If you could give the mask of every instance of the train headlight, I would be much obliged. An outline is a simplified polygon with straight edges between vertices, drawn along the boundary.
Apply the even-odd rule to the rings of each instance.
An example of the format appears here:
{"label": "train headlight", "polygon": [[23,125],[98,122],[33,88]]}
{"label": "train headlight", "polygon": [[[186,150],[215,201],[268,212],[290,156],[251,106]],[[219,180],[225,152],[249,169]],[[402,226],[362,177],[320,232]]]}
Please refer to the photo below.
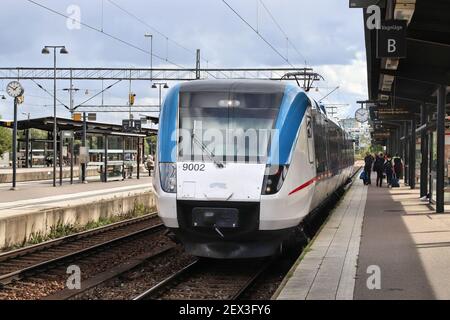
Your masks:
{"label": "train headlight", "polygon": [[164,192],[171,193],[176,193],[177,191],[176,169],[176,163],[160,163],[159,168],[160,172],[160,176],[161,188],[162,188]]}
{"label": "train headlight", "polygon": [[288,165],[267,165],[264,177],[262,192],[263,195],[267,195],[276,194],[281,188],[286,177],[288,170]]}

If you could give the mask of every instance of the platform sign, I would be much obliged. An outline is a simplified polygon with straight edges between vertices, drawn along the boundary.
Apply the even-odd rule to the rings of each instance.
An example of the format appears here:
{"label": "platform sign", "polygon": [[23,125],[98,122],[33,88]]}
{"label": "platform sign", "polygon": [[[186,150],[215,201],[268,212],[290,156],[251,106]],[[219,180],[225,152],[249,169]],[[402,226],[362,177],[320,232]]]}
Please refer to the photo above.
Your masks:
{"label": "platform sign", "polygon": [[407,32],[407,20],[388,20],[381,23],[381,28],[377,32],[377,58],[406,58],[406,52],[407,42],[406,38]]}
{"label": "platform sign", "polygon": [[97,121],[97,117],[96,113],[88,113],[88,117],[87,115],[88,121]]}
{"label": "platform sign", "polygon": [[141,120],[134,120],[134,126],[133,126],[136,131],[141,131],[142,127],[142,123]]}
{"label": "platform sign", "polygon": [[349,3],[349,7],[352,8],[366,8],[372,5],[378,5],[380,1],[381,0],[350,0]]}
{"label": "platform sign", "polygon": [[122,130],[125,132],[129,132],[131,128],[131,125],[130,124],[131,120],[122,120]]}
{"label": "platform sign", "polygon": [[70,139],[74,138],[74,132],[69,130],[64,130],[66,131],[61,131],[61,137],[63,138]]}
{"label": "platform sign", "polygon": [[140,120],[131,120],[125,119],[127,120],[122,120],[122,130],[125,132],[137,132],[141,131],[142,127],[142,121]]}
{"label": "platform sign", "polygon": [[81,164],[87,164],[89,161],[89,151],[87,147],[85,147],[81,146],[79,150],[79,159]]}

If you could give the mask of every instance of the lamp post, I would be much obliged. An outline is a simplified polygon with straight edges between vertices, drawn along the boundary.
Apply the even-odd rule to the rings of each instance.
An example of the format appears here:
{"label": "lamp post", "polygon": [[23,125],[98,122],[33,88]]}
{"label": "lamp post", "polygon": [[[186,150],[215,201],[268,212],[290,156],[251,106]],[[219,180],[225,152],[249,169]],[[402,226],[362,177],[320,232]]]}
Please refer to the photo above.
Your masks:
{"label": "lamp post", "polygon": [[170,88],[169,87],[167,83],[153,83],[152,88],[156,89],[157,88],[159,87],[159,107],[161,111],[162,101],[162,88],[166,89]]}
{"label": "lamp post", "polygon": [[[54,57],[54,92],[53,96],[54,100],[54,112],[53,135],[53,186],[56,187],[56,167],[57,157],[56,153],[57,145],[57,130],[56,97],[56,49],[60,49],[60,54],[68,54],[68,52],[65,46],[45,46],[42,50],[42,54],[50,54],[50,50],[48,49],[53,49]],[[62,159],[59,160],[62,161]]]}
{"label": "lamp post", "polygon": [[153,35],[148,33],[143,36],[150,39],[150,81],[153,82]]}

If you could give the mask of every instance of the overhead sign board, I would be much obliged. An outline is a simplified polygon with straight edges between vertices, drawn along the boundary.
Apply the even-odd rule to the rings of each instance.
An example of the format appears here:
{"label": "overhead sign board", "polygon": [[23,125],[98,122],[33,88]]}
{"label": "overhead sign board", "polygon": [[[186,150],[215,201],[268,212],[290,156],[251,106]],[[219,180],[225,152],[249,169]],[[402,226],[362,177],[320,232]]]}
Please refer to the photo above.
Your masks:
{"label": "overhead sign board", "polygon": [[380,5],[378,4],[383,1],[378,0],[350,0],[349,3],[349,7],[352,8],[366,8],[372,5]]}
{"label": "overhead sign board", "polygon": [[129,132],[130,130],[130,124],[131,120],[122,120],[122,130],[125,132]]}
{"label": "overhead sign board", "polygon": [[141,120],[125,119],[126,120],[122,120],[122,130],[125,132],[137,132],[141,131],[142,127],[142,123]]}
{"label": "overhead sign board", "polygon": [[381,23],[381,28],[377,32],[377,58],[406,58],[406,51],[407,43],[406,39],[407,31],[407,20],[386,20]]}
{"label": "overhead sign board", "polygon": [[96,121],[97,119],[97,114],[95,113],[88,113],[88,121]]}

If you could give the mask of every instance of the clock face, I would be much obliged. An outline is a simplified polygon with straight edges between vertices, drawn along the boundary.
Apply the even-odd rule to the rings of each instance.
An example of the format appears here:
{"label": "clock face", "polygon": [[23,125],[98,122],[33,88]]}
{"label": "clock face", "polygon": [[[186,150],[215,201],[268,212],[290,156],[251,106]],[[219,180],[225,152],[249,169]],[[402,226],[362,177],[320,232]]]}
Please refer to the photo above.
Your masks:
{"label": "clock face", "polygon": [[23,93],[23,88],[19,82],[17,81],[13,81],[9,83],[7,87],[7,92],[10,96],[15,98],[21,96]]}
{"label": "clock face", "polygon": [[366,109],[361,108],[356,111],[355,116],[356,120],[361,123],[368,121],[369,117],[369,113],[367,109]]}

